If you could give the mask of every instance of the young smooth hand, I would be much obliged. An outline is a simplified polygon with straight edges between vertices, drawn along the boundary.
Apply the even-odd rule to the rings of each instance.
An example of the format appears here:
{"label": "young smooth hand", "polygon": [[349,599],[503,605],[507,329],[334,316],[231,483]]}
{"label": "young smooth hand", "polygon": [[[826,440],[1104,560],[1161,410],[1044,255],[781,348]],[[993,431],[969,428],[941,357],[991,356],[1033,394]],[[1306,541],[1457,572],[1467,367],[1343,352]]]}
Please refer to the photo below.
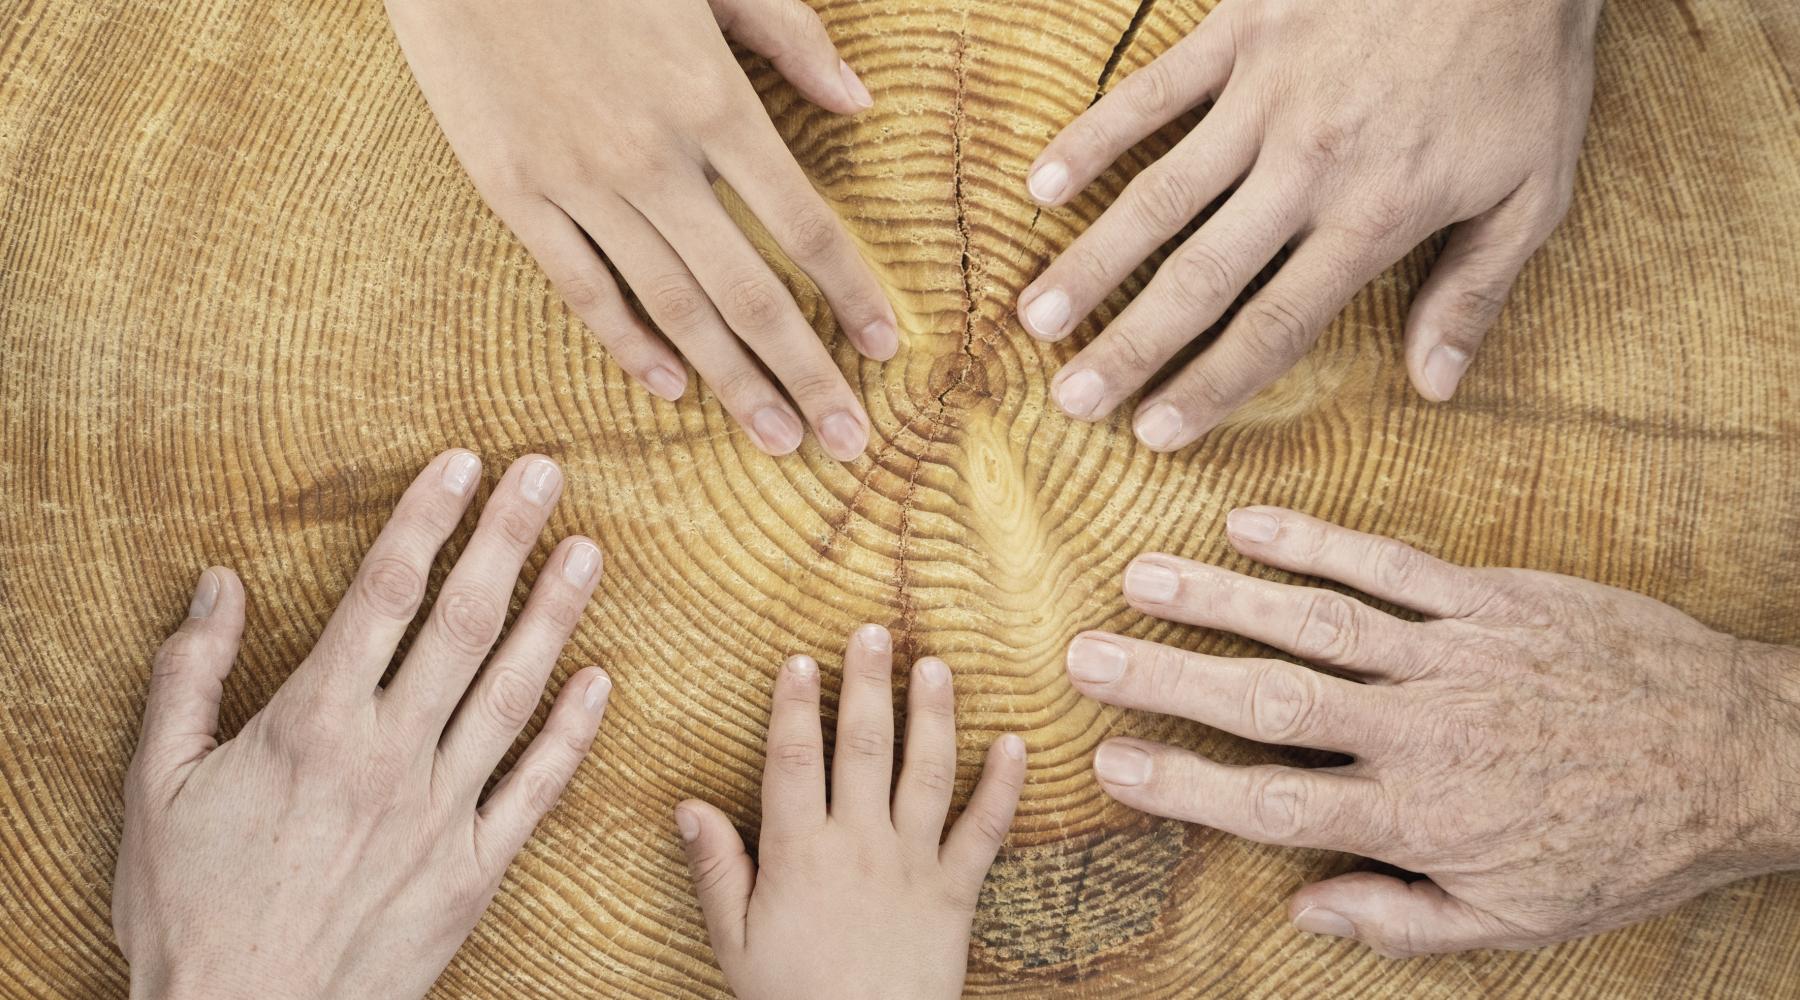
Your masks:
{"label": "young smooth hand", "polygon": [[915,664],[909,687],[904,757],[897,783],[893,780],[892,652],[887,630],[866,624],[852,636],[845,659],[828,806],[821,730],[819,665],[805,655],[789,659],[776,679],[765,764],[758,866],[749,856],[731,821],[712,805],[690,799],[675,810],[711,941],[731,987],[742,1000],[854,1000],[858,998],[956,998],[962,993],[971,923],[984,878],[1010,827],[1026,770],[1024,741],[1012,733],[995,740],[966,809],[939,843],[956,780],[956,738],[951,675],[944,661],[928,657]]}
{"label": "young smooth hand", "polygon": [[1143,397],[1134,414],[1134,433],[1151,449],[1170,452],[1192,443],[1297,363],[1354,293],[1435,231],[1454,226],[1407,319],[1405,357],[1414,385],[1428,400],[1449,400],[1524,265],[1566,213],[1591,99],[1594,37],[1601,0],[1345,0],[1327,5],[1298,0],[1224,0],[1191,35],[1121,82],[1053,139],[1032,167],[1026,185],[1039,203],[1058,206],[1075,195],[1132,145],[1203,102],[1212,104],[1190,135],[1131,182],[1117,201],[1019,296],[1025,329],[1042,340],[1061,340],[1152,253],[1223,196],[1223,204],[1166,261],[1144,291],[1056,375],[1051,392],[1060,409],[1079,420],[1103,420],[1221,317],[1284,246],[1292,253],[1206,349]]}
{"label": "young smooth hand", "polygon": [[504,620],[517,577],[561,491],[561,472],[547,457],[522,458],[501,479],[422,627],[388,685],[379,682],[423,598],[435,553],[459,524],[480,477],[478,457],[460,449],[438,456],[407,490],[309,656],[235,738],[216,744],[221,687],[235,657],[244,623],[244,590],[232,570],[216,567],[202,573],[185,622],[156,655],[137,753],[126,776],[124,833],[113,891],[113,926],[130,968],[134,998],[402,998],[423,996],[491,901],[506,868],[583,760],[605,709],[611,681],[598,667],[577,671],[562,688],[541,732],[484,800],[482,786],[537,708],[544,687],[600,576],[601,552],[587,538],[566,538],[548,558],[514,627],[482,670]]}
{"label": "young smooth hand", "polygon": [[1211,657],[1104,633],[1085,633],[1070,646],[1067,672],[1081,692],[1109,703],[1186,717],[1261,743],[1304,746],[1354,755],[1353,763],[1335,767],[1228,766],[1180,749],[1131,739],[1108,740],[1095,754],[1094,769],[1105,792],[1129,806],[1269,843],[1356,852],[1429,877],[1411,882],[1369,871],[1347,874],[1301,889],[1289,910],[1301,930],[1357,939],[1392,957],[1480,948],[1528,948],[1624,926],[1734,879],[1800,866],[1800,815],[1792,808],[1793,776],[1800,767],[1800,651],[1736,640],[1648,597],[1573,578],[1521,569],[1463,569],[1392,540],[1359,534],[1281,509],[1251,508],[1232,512],[1227,533],[1238,552],[1275,567],[1334,580],[1425,616],[1408,622],[1333,591],[1279,584],[1164,555],[1142,555],[1125,572],[1125,593],[1133,607],[1160,618],[1239,634],[1345,674],[1336,676],[1280,660]]}
{"label": "young smooth hand", "polygon": [[[629,374],[665,400],[680,398],[687,385],[684,355],[761,450],[780,456],[797,449],[805,432],[795,403],[829,455],[846,462],[865,451],[869,430],[867,412],[787,289],[725,210],[711,185],[716,176],[729,183],[793,262],[813,278],[851,342],[867,357],[885,361],[897,352],[898,328],[893,309],[854,241],[789,152],[721,33],[766,56],[805,98],[833,112],[854,115],[873,103],[865,87],[838,54],[818,17],[800,0],[535,0],[522,4],[475,0],[387,0],[391,22],[416,78],[453,148],[488,203],[542,266],[560,293]],[[621,295],[607,262],[633,290],[662,335],[644,325]]]}

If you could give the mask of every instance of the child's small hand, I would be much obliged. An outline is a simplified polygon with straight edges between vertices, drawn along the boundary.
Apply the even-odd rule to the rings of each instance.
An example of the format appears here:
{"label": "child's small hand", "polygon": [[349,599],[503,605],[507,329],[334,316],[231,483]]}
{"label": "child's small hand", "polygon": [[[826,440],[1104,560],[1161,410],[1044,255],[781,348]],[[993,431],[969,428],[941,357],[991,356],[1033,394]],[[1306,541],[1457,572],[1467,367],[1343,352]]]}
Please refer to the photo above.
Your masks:
{"label": "child's small hand", "polygon": [[958,997],[965,977],[970,926],[982,883],[1011,822],[1025,773],[1025,744],[1010,733],[995,741],[966,810],[939,844],[956,777],[954,703],[948,667],[935,657],[918,661],[910,683],[904,762],[890,801],[893,738],[891,641],[886,630],[869,624],[854,633],[845,658],[828,810],[819,711],[818,664],[802,655],[788,661],[776,682],[762,797],[761,869],[751,860],[730,820],[715,807],[690,799],[675,810],[710,937],[728,981],[742,1000],[873,997]]}

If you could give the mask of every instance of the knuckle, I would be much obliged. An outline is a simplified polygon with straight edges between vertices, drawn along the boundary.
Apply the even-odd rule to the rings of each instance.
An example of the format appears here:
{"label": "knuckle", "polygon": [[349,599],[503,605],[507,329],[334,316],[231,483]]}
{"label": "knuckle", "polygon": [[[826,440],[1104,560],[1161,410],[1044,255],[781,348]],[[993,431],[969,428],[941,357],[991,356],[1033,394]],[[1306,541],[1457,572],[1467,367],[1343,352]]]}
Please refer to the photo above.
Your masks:
{"label": "knuckle", "polygon": [[1181,408],[1188,413],[1200,412],[1219,413],[1232,408],[1237,400],[1237,390],[1217,369],[1209,366],[1194,367],[1177,382],[1176,391],[1187,404]]}
{"label": "knuckle", "polygon": [[1352,133],[1338,122],[1327,120],[1313,123],[1301,134],[1298,146],[1298,154],[1304,164],[1320,171],[1330,170],[1342,164],[1347,157],[1352,140]]}
{"label": "knuckle", "polygon": [[1354,658],[1360,644],[1359,619],[1349,599],[1335,593],[1317,592],[1309,599],[1296,639],[1296,651],[1302,657],[1328,663],[1340,663]]}
{"label": "knuckle", "polygon": [[1369,197],[1355,212],[1352,230],[1363,242],[1384,247],[1408,232],[1414,225],[1416,210],[1412,202],[1403,196],[1389,192],[1380,192]]}
{"label": "knuckle", "polygon": [[1109,284],[1109,277],[1113,266],[1102,250],[1096,248],[1092,239],[1078,239],[1066,253],[1066,257],[1083,276],[1099,287]]}
{"label": "knuckle", "polygon": [[771,329],[781,316],[781,292],[776,286],[773,278],[759,274],[732,279],[725,287],[724,297],[733,320],[733,325],[751,333],[759,333]]}
{"label": "knuckle", "polygon": [[541,531],[541,524],[538,518],[521,506],[508,505],[493,511],[495,529],[505,541],[516,547],[526,548],[535,544]]}
{"label": "knuckle", "polygon": [[200,645],[194,635],[178,632],[167,638],[157,650],[152,661],[152,679],[185,674],[195,667],[200,659]]}
{"label": "knuckle", "polygon": [[530,719],[538,706],[540,689],[516,666],[497,664],[492,668],[488,683],[488,693],[485,703],[489,714],[496,727],[514,733],[523,728]]}
{"label": "knuckle", "polygon": [[731,867],[727,859],[716,855],[698,857],[693,863],[695,891],[701,894],[709,893],[723,883],[729,875]]}
{"label": "knuckle", "polygon": [[653,315],[662,324],[673,331],[685,331],[693,328],[703,320],[710,306],[703,293],[686,274],[666,274],[649,282],[649,307]]}
{"label": "knuckle", "polygon": [[820,258],[837,250],[839,245],[839,232],[836,219],[820,206],[808,205],[790,213],[787,225],[788,236],[785,247],[791,257],[809,259]]}
{"label": "knuckle", "polygon": [[816,772],[822,765],[822,749],[818,744],[804,741],[788,741],[771,746],[768,752],[769,761],[779,772],[790,775],[804,775]]}
{"label": "knuckle", "polygon": [[954,790],[955,782],[956,762],[954,758],[946,755],[929,754],[917,757],[908,778],[922,788],[935,793],[946,793]]}
{"label": "knuckle", "polygon": [[1418,584],[1423,568],[1423,554],[1410,546],[1397,542],[1385,541],[1377,544],[1372,562],[1372,575],[1379,585],[1387,591],[1401,593],[1410,591]]}
{"label": "knuckle", "polygon": [[361,599],[378,614],[388,618],[410,620],[417,611],[424,597],[426,583],[424,573],[411,562],[398,556],[389,555],[377,558],[368,565],[359,578],[357,591]]}
{"label": "knuckle", "polygon": [[858,727],[840,735],[838,746],[841,751],[860,759],[872,759],[881,757],[891,751],[891,741],[881,734],[869,729]]}
{"label": "knuckle", "polygon": [[1159,60],[1152,62],[1128,76],[1120,85],[1132,110],[1142,116],[1153,119],[1172,114],[1176,109],[1176,89],[1172,75],[1165,62]]}
{"label": "knuckle", "polygon": [[760,368],[748,363],[736,364],[711,379],[712,388],[723,400],[748,402],[761,393],[767,385],[767,381]]}
{"label": "knuckle", "polygon": [[782,381],[796,400],[807,400],[822,401],[837,396],[845,385],[841,372],[828,365],[817,368],[807,368],[791,375]]}
{"label": "knuckle", "polygon": [[1310,326],[1298,311],[1280,298],[1264,293],[1246,308],[1244,315],[1244,332],[1246,348],[1254,364],[1265,370],[1286,368],[1305,352],[1312,339]]}
{"label": "knuckle", "polygon": [[1192,219],[1199,207],[1193,183],[1188,176],[1176,167],[1159,165],[1149,168],[1134,181],[1132,186],[1138,189],[1132,203],[1139,223],[1152,232],[1172,232],[1179,229]]}
{"label": "knuckle", "polygon": [[586,609],[586,603],[560,596],[544,603],[542,612],[550,624],[556,629],[565,634],[572,632],[580,624]]}
{"label": "knuckle", "polygon": [[1250,795],[1250,819],[1261,832],[1272,840],[1289,841],[1299,836],[1306,828],[1309,809],[1307,783],[1303,776],[1287,768],[1276,768],[1264,772],[1255,782]]}
{"label": "knuckle", "polygon": [[1317,680],[1309,671],[1292,670],[1270,664],[1256,669],[1250,687],[1250,716],[1256,737],[1261,742],[1288,744],[1303,742],[1313,731],[1319,696]]}
{"label": "knuckle", "polygon": [[1191,308],[1199,308],[1223,304],[1235,297],[1237,290],[1234,286],[1232,269],[1228,261],[1213,246],[1197,241],[1180,249],[1172,262],[1172,273],[1174,290],[1182,303]]}
{"label": "knuckle", "polygon": [[1009,824],[1003,821],[1003,817],[988,809],[977,809],[968,816],[975,830],[985,843],[998,844],[1005,842],[1010,830]]}
{"label": "knuckle", "polygon": [[288,756],[302,761],[333,757],[342,748],[346,740],[344,732],[333,722],[330,713],[313,711],[275,710],[273,708],[265,714],[267,724],[263,731],[271,743],[285,751]]}
{"label": "knuckle", "polygon": [[614,291],[610,278],[592,271],[575,271],[563,275],[554,281],[557,290],[569,307],[576,313],[583,316],[591,315],[612,302]]}
{"label": "knuckle", "polygon": [[518,779],[523,800],[529,810],[535,815],[541,816],[549,812],[561,798],[564,784],[558,775],[541,768],[534,768],[520,775]]}
{"label": "knuckle", "polygon": [[1135,327],[1121,324],[1116,330],[1111,345],[1112,369],[1147,376],[1160,368],[1163,360],[1163,352],[1155,342],[1157,334],[1154,330],[1139,326]]}
{"label": "knuckle", "polygon": [[490,595],[471,588],[463,588],[446,593],[439,601],[439,619],[442,632],[453,647],[460,652],[478,653],[487,649],[498,635],[501,625],[502,614],[499,602]]}
{"label": "knuckle", "polygon": [[[1471,285],[1460,289],[1450,298],[1447,309],[1449,316],[1446,332],[1448,336],[1465,338],[1482,333],[1498,318],[1505,305],[1507,288],[1484,285]],[[1470,347],[1474,346],[1466,339],[1455,341],[1459,346]]]}

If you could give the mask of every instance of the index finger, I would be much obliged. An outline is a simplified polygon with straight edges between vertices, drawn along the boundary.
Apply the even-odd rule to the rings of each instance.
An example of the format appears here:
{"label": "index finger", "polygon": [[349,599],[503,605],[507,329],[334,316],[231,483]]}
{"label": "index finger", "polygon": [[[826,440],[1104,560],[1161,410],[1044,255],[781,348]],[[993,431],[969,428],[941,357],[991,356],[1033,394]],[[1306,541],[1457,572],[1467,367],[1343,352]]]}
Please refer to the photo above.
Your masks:
{"label": "index finger", "polygon": [[812,831],[822,824],[826,818],[822,735],[819,712],[820,687],[818,665],[811,657],[801,655],[790,658],[780,670],[775,684],[768,730],[762,792],[763,823],[762,834],[764,848]]}

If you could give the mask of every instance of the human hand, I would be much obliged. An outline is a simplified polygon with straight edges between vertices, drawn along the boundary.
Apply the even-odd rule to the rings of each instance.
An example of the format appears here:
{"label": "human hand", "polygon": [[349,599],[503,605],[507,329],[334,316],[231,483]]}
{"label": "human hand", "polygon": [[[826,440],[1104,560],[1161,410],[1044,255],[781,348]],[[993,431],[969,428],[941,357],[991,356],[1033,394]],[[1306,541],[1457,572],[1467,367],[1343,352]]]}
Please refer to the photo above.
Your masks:
{"label": "human hand", "polygon": [[[805,429],[779,386],[789,392],[831,456],[846,462],[863,453],[870,429],[867,414],[806,317],[714,194],[714,176],[727,181],[791,259],[813,279],[851,341],[868,358],[888,360],[899,346],[895,313],[853,240],[790,154],[720,32],[765,56],[810,101],[839,114],[854,114],[872,105],[868,92],[838,55],[819,18],[799,0],[582,0],[537,0],[527,5],[475,0],[387,0],[388,11],[406,57],[445,134],[484,198],[544,269],[560,293],[627,372],[663,399],[679,399],[687,386],[681,352],[761,450],[780,456],[798,448]],[[613,281],[608,261],[636,294],[662,336],[641,324]]]}
{"label": "human hand", "polygon": [[1405,622],[1332,591],[1278,584],[1163,555],[1143,555],[1126,570],[1125,593],[1134,607],[1160,618],[1233,632],[1362,679],[1362,684],[1282,661],[1205,656],[1103,633],[1084,633],[1070,647],[1068,673],[1081,692],[1112,704],[1183,716],[1258,742],[1304,746],[1355,755],[1353,763],[1337,767],[1226,766],[1180,749],[1129,739],[1110,740],[1095,753],[1095,772],[1105,792],[1127,805],[1268,843],[1355,852],[1430,877],[1410,882],[1370,872],[1347,874],[1306,887],[1290,901],[1290,915],[1302,930],[1359,939],[1391,957],[1489,947],[1527,948],[1607,930],[1651,916],[1725,881],[1800,865],[1800,825],[1790,799],[1800,758],[1800,654],[1732,639],[1648,597],[1568,577],[1515,569],[1463,569],[1402,545],[1273,508],[1248,508],[1230,515],[1227,534],[1239,553],[1271,565],[1336,581],[1425,615],[1424,622]]}
{"label": "human hand", "polygon": [[405,493],[310,655],[234,739],[215,744],[221,686],[236,654],[244,619],[244,591],[232,570],[216,567],[202,574],[186,621],[156,655],[138,750],[126,777],[124,830],[113,890],[113,927],[131,968],[133,997],[383,998],[423,996],[489,904],[505,870],[590,748],[611,684],[599,668],[581,669],[564,685],[540,733],[484,800],[482,785],[537,708],[540,693],[599,579],[601,551],[587,538],[566,538],[548,558],[516,622],[484,670],[480,667],[501,629],[517,576],[562,489],[559,468],[541,455],[520,459],[502,479],[391,683],[377,686],[423,597],[434,554],[457,526],[479,479],[480,460],[460,449],[438,456]]}
{"label": "human hand", "polygon": [[713,946],[731,987],[742,1000],[960,997],[965,972],[971,923],[982,883],[1011,823],[1025,773],[1025,747],[1018,735],[1003,735],[990,746],[983,773],[965,810],[939,845],[956,780],[954,700],[948,667],[930,656],[915,664],[909,688],[904,759],[897,783],[892,781],[893,730],[891,641],[885,629],[868,624],[853,634],[845,659],[828,810],[819,715],[820,686],[817,663],[797,655],[780,670],[773,697],[763,788],[759,870],[727,816],[711,805],[690,799],[675,810]]}
{"label": "human hand", "polygon": [[1431,401],[1450,398],[1524,264],[1566,213],[1591,98],[1594,36],[1601,0],[1442,3],[1431,0],[1354,0],[1326,5],[1291,0],[1225,0],[1192,34],[1125,79],[1061,132],[1040,155],[1027,180],[1032,195],[1045,206],[1065,203],[1130,146],[1209,99],[1213,104],[1190,135],[1131,182],[1119,197],[1018,299],[1021,321],[1039,339],[1061,340],[1150,254],[1230,189],[1221,207],[1170,256],[1144,291],[1058,374],[1051,389],[1058,407],[1077,419],[1102,420],[1223,315],[1247,285],[1285,245],[1292,253],[1207,349],[1146,395],[1135,410],[1134,432],[1151,449],[1170,452],[1193,442],[1296,364],[1356,291],[1439,228],[1454,226],[1406,321],[1406,363],[1417,390]]}

